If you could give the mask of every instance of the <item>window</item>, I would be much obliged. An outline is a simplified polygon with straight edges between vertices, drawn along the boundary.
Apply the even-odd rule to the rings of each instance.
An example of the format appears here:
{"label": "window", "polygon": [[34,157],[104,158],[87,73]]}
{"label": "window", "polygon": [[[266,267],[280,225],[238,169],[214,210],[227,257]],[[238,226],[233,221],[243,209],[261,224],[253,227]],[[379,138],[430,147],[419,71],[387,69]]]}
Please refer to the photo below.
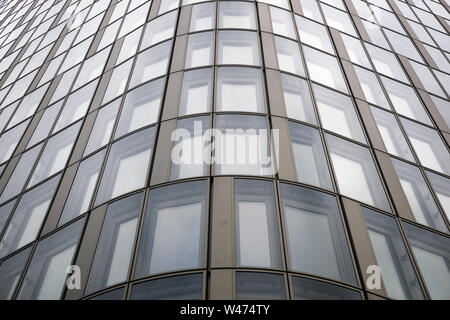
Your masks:
{"label": "window", "polygon": [[317,1],[308,1],[296,0],[300,5],[302,13],[305,17],[309,18],[318,22],[323,23],[323,21],[321,13]]}
{"label": "window", "polygon": [[258,39],[257,34],[253,32],[237,31],[219,31],[218,36],[218,64],[233,64],[256,65],[260,65],[259,52]]}
{"label": "window", "polygon": [[40,230],[41,225],[45,218],[46,214],[59,181],[60,176],[57,176],[36,188],[23,195],[18,205],[0,242],[0,257],[3,257],[35,240]]}
{"label": "window", "polygon": [[36,128],[31,138],[28,143],[27,148],[34,145],[47,137],[50,131],[59,112],[62,105],[62,100],[59,102],[54,104],[46,109],[45,109],[37,127]]}
{"label": "window", "polygon": [[7,221],[9,216],[13,209],[16,202],[16,200],[13,200],[9,202],[0,206],[0,234],[3,229]]}
{"label": "window", "polygon": [[193,68],[203,66],[212,65],[214,62],[214,32],[203,32],[189,35],[188,41],[188,45],[187,49],[186,58],[185,68]]}
{"label": "window", "polygon": [[366,47],[370,57],[371,58],[376,70],[380,73],[405,83],[409,83],[403,70],[394,54],[390,52],[366,43]]}
{"label": "window", "polygon": [[21,275],[25,266],[29,255],[31,251],[31,247],[24,250],[2,262],[0,266],[0,300],[12,300],[13,296]]}
{"label": "window", "polygon": [[79,68],[80,70],[80,65],[77,65],[63,74],[54,92],[50,101],[50,105],[51,104],[61,99],[67,95],[71,89],[74,80],[78,74]]}
{"label": "window", "polygon": [[46,238],[39,242],[34,253],[31,261],[20,288],[17,299],[22,300],[51,300],[60,299],[62,292],[63,292],[67,275],[66,271],[71,264],[84,223],[86,219],[82,219]]}
{"label": "window", "polygon": [[166,0],[161,2],[159,10],[158,15],[162,15],[164,13],[174,9],[178,7],[179,3],[179,0]]}
{"label": "window", "polygon": [[273,33],[276,34],[288,37],[289,38],[296,39],[295,31],[293,26],[291,12],[287,11],[271,6],[270,7],[270,13],[272,24]]}
{"label": "window", "polygon": [[396,119],[394,115],[388,112],[379,109],[372,106],[370,109],[377,125],[380,134],[382,138],[387,151],[392,154],[396,156],[400,157],[413,162],[415,161],[408,145],[405,138],[402,133]]}
{"label": "window", "polygon": [[328,25],[342,32],[347,33],[353,36],[358,37],[352,23],[348,15],[342,11],[336,9],[332,7],[327,5],[321,4],[322,10]]}
{"label": "window", "polygon": [[210,135],[204,132],[210,128],[210,118],[206,116],[204,117],[197,117],[178,120],[177,125],[177,135],[174,136],[175,140],[173,147],[171,156],[172,162],[170,173],[170,179],[173,180],[206,175],[208,170],[209,156],[207,152],[207,145],[210,141]]}
{"label": "window", "polygon": [[312,124],[316,124],[317,122],[311,97],[311,95],[307,81],[299,78],[282,73],[281,75],[283,94],[287,117],[297,120],[307,122]]}
{"label": "window", "polygon": [[278,274],[247,272],[236,272],[235,279],[236,277],[236,300],[286,300],[285,284],[283,275]]}
{"label": "window", "polygon": [[120,103],[120,99],[117,99],[99,110],[98,114],[91,132],[84,154],[85,155],[89,154],[105,145],[109,142],[113,129],[117,114],[119,109]]}
{"label": "window", "polygon": [[324,282],[305,278],[296,277],[292,277],[292,284],[294,295],[294,300],[361,300],[361,294],[356,291],[339,286]]}
{"label": "window", "polygon": [[388,101],[377,77],[375,73],[359,67],[353,66],[355,73],[365,97],[367,102],[381,107],[390,111],[390,107]]}
{"label": "window", "polygon": [[401,119],[401,122],[412,145],[416,154],[418,157],[422,165],[429,168],[448,175],[450,174],[450,156],[445,146],[436,131],[411,121],[405,119]]}
{"label": "window", "polygon": [[327,194],[310,189],[281,183],[282,206],[287,237],[287,243],[290,268],[295,271],[303,272],[355,284],[356,279],[341,217],[335,197]]}
{"label": "window", "polygon": [[450,221],[450,181],[449,179],[431,172],[425,171],[427,176],[438,199],[447,217],[448,221]]}
{"label": "window", "polygon": [[115,133],[115,138],[157,122],[162,98],[162,93],[164,82],[162,78],[139,87],[135,89],[127,94],[123,105],[118,123]]}
{"label": "window", "polygon": [[116,61],[116,65],[118,65],[135,55],[139,45],[139,43],[143,29],[143,27],[141,27],[126,36],[125,37],[122,44],[119,55]]}
{"label": "window", "polygon": [[266,3],[272,6],[277,6],[281,7],[285,9],[290,9],[289,2],[288,0],[258,0],[258,2]]}
{"label": "window", "polygon": [[427,186],[425,181],[418,168],[403,162],[395,159],[391,159],[403,190],[412,211],[417,222],[444,232],[448,232],[448,230],[436,204]]}
{"label": "window", "polygon": [[145,186],[146,178],[153,146],[153,142],[155,131],[154,127],[137,132],[117,142],[112,145],[104,171],[95,204],[97,205],[123,194],[141,188]]}
{"label": "window", "polygon": [[433,125],[432,124],[420,101],[412,87],[407,86],[382,76],[381,79],[391,101],[392,105],[397,113],[424,123],[429,125]]}
{"label": "window", "polygon": [[219,28],[229,28],[252,29],[256,29],[256,24],[255,11],[254,4],[252,3],[237,1],[220,1],[219,4]]}
{"label": "window", "polygon": [[235,217],[235,241],[236,263],[239,266],[253,266],[269,268],[281,268],[281,258],[277,216],[275,205],[273,183],[269,181],[265,181],[237,179],[234,182]]}
{"label": "window", "polygon": [[361,206],[370,241],[378,264],[380,268],[382,280],[387,293],[389,297],[400,300],[407,299],[423,299],[422,291],[408,253],[397,225],[394,219],[388,216],[369,209]]}
{"label": "window", "polygon": [[99,239],[97,244],[95,256],[93,261],[86,289],[86,293],[91,293],[124,281],[128,278],[128,271],[133,251],[136,231],[143,198],[143,193],[139,193],[120,200],[109,205],[104,220]]}
{"label": "window", "polygon": [[31,177],[27,186],[30,187],[47,178],[56,173],[64,168],[69,158],[79,130],[81,126],[81,122],[79,122],[50,138],[47,143],[43,151]]}
{"label": "window", "polygon": [[279,69],[287,72],[294,73],[301,76],[305,76],[305,73],[302,60],[297,42],[292,41],[287,39],[275,36],[275,43],[277,55]]}
{"label": "window", "polygon": [[348,92],[344,78],[343,78],[341,70],[335,57],[328,55],[314,49],[307,47],[302,47],[305,55],[306,62],[311,80],[316,81],[323,84],[338,90],[346,93]]}
{"label": "window", "polygon": [[431,95],[430,96],[430,97],[432,101],[438,110],[438,111],[442,117],[449,128],[450,128],[450,112],[447,111],[450,110],[450,102]]}
{"label": "window", "polygon": [[171,44],[171,40],[161,44],[153,47],[139,54],[136,59],[136,63],[134,69],[130,84],[130,88],[147,81],[163,75],[167,72],[167,68],[170,54]]}
{"label": "window", "polygon": [[14,171],[9,180],[1,195],[0,200],[0,204],[8,200],[16,195],[21,192],[24,186],[29,175],[30,171],[34,164],[41,150],[42,144],[29,150],[22,155],[14,170]]}
{"label": "window", "polygon": [[27,128],[30,120],[26,120],[12,129],[8,130],[8,131],[3,133],[0,137],[0,163],[4,162],[10,159],[14,152],[16,147],[19,143],[20,139]]}
{"label": "window", "polygon": [[340,33],[341,38],[344,44],[346,50],[351,62],[355,64],[357,64],[369,69],[372,69],[371,65],[368,59],[360,40],[354,38],[342,33]]}
{"label": "window", "polygon": [[[143,5],[137,9],[127,14],[124,18],[122,24],[121,29],[118,35],[118,38],[120,38],[141,26],[146,22],[147,17],[150,6],[150,2],[147,2],[147,3]],[[131,7],[129,10],[131,11]]]}
{"label": "window", "polygon": [[[368,36],[369,36],[370,42],[376,45],[386,49],[390,50],[390,47],[385,38],[378,24],[372,23],[362,19],[360,20]],[[410,21],[407,22],[411,23]]]}
{"label": "window", "polygon": [[446,300],[450,299],[450,244],[450,239],[448,238],[406,223],[403,223],[406,234],[424,280],[432,299],[441,300]]}
{"label": "window", "polygon": [[348,196],[357,200],[390,212],[391,210],[373,160],[369,150],[363,147],[333,136],[327,133],[326,138],[328,143],[330,155],[341,194]]}
{"label": "window", "polygon": [[213,2],[203,4],[195,5],[192,8],[190,28],[190,32],[212,29],[215,27],[215,3]]}
{"label": "window", "polygon": [[327,30],[324,26],[320,24],[304,18],[297,15],[295,18],[301,42],[327,52],[334,55],[334,50],[330,41]]}
{"label": "window", "polygon": [[423,61],[417,50],[411,40],[407,37],[391,31],[385,29],[384,31],[392,46],[394,51],[409,58],[423,63]]}
{"label": "window", "polygon": [[206,181],[194,181],[158,188],[150,191],[147,207],[144,220],[135,273],[136,279],[147,275],[183,269],[201,268],[204,264],[205,219],[206,211]]}
{"label": "window", "polygon": [[261,72],[259,69],[230,67],[222,67],[217,70],[217,86],[216,111],[235,111],[258,112],[262,113],[265,109],[264,102],[264,97]]}
{"label": "window", "polygon": [[108,102],[120,95],[124,92],[127,86],[128,78],[132,67],[133,59],[130,59],[122,64],[115,68],[114,68],[105,93],[102,103]]}
{"label": "window", "polygon": [[85,84],[101,75],[110,53],[112,46],[103,50],[93,56],[85,61],[78,76],[73,89],[77,89]]}
{"label": "window", "polygon": [[265,117],[255,116],[248,116],[218,115],[216,118],[216,128],[221,132],[215,138],[214,153],[215,151],[214,166],[215,174],[221,175],[225,174],[264,175],[272,175],[270,149],[268,145],[267,125]]}
{"label": "window", "polygon": [[102,150],[96,154],[82,161],[79,167],[69,194],[68,196],[58,225],[62,225],[75,218],[89,209],[91,202],[94,193],[101,167],[102,166],[106,151]]}
{"label": "window", "polygon": [[52,132],[54,133],[67,126],[84,117],[87,112],[96,89],[98,80],[93,82],[79,90],[71,94],[68,98]]}
{"label": "window", "polygon": [[208,68],[209,69],[203,69],[188,71],[183,74],[183,81],[181,93],[179,112],[179,116],[208,112],[211,110],[212,98],[212,78],[213,74],[212,69]]}
{"label": "window", "polygon": [[292,145],[292,149],[297,175],[297,180],[302,183],[309,184],[331,190],[333,189],[327,163],[325,156],[319,131],[310,127],[290,122],[289,125]]}
{"label": "window", "polygon": [[351,99],[344,95],[317,85],[313,85],[313,89],[322,124],[324,128],[355,140],[365,143],[366,141],[363,133]]}
{"label": "window", "polygon": [[132,300],[198,300],[202,299],[203,274],[200,273],[196,274],[190,274],[165,278],[139,283],[132,286],[130,298]]}
{"label": "window", "polygon": [[177,10],[157,18],[149,22],[146,26],[144,35],[141,46],[141,50],[148,47],[173,37],[175,29],[177,16]]}

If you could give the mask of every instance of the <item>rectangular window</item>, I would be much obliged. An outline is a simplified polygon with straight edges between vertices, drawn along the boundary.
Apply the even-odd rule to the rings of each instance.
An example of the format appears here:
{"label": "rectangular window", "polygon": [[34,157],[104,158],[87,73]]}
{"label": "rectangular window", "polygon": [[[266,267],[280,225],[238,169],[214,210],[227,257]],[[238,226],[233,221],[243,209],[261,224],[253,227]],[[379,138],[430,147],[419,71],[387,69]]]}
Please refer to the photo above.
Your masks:
{"label": "rectangular window", "polygon": [[305,73],[298,43],[281,37],[275,36],[275,43],[277,55],[279,69],[290,73],[294,73],[301,76],[305,76]]}
{"label": "rectangular window", "polygon": [[334,50],[328,35],[327,29],[322,25],[318,23],[312,21],[296,15],[295,19],[301,42],[327,52],[334,55]]}
{"label": "rectangular window", "polygon": [[97,291],[109,286],[125,281],[128,277],[128,271],[133,251],[134,243],[138,220],[144,194],[140,193],[120,200],[109,205],[106,214],[100,234],[86,289],[86,294]]}
{"label": "rectangular window", "polygon": [[423,299],[423,294],[404,242],[396,223],[393,218],[364,207],[361,207],[371,243],[380,269],[383,283],[389,297],[396,299]]}
{"label": "rectangular window", "polygon": [[149,22],[146,26],[144,35],[140,49],[141,50],[163,41],[173,37],[175,29],[177,16],[177,10],[170,13],[157,18]]}
{"label": "rectangular window", "polygon": [[294,295],[294,300],[361,300],[361,295],[359,292],[336,285],[331,284],[326,282],[320,281],[304,278],[296,277],[292,277],[292,284]]}
{"label": "rectangular window", "polygon": [[97,205],[123,194],[127,193],[145,186],[148,169],[152,151],[155,131],[154,127],[143,130],[120,140],[112,145],[104,171],[95,204]]}
{"label": "rectangular window", "polygon": [[229,64],[260,65],[258,38],[256,33],[243,31],[219,31],[218,36],[218,64]]}
{"label": "rectangular window", "polygon": [[389,212],[391,211],[384,189],[369,150],[363,147],[328,134],[325,135],[328,143],[331,158],[338,184],[339,189],[342,194],[357,200],[379,208]]}
{"label": "rectangular window", "polygon": [[330,175],[319,131],[310,127],[291,122],[289,123],[292,145],[292,150],[294,158],[297,175],[297,180],[302,183],[309,184],[331,190],[333,189]]}
{"label": "rectangular window", "polygon": [[444,177],[431,172],[425,171],[428,178],[444,211],[447,217],[448,221],[450,221],[450,179]]}
{"label": "rectangular window", "polygon": [[256,21],[254,4],[252,3],[237,1],[226,1],[224,2],[219,2],[219,28],[227,28],[250,29],[256,29]]}
{"label": "rectangular window", "polygon": [[60,176],[57,176],[23,195],[18,205],[0,242],[0,257],[3,257],[35,240],[40,230],[41,225],[44,220],[60,178]]}
{"label": "rectangular window", "polygon": [[251,266],[271,268],[281,268],[281,258],[277,216],[275,205],[273,183],[268,181],[236,179],[234,183],[235,215],[235,231],[236,237],[235,241],[236,263],[239,266]]}
{"label": "rectangular window", "polygon": [[356,283],[356,279],[341,217],[335,197],[327,194],[310,189],[286,184],[281,184],[282,205],[287,235],[289,263],[292,270],[308,273],[354,284]]}
{"label": "rectangular window", "polygon": [[188,71],[183,74],[183,81],[181,93],[179,112],[179,116],[208,112],[211,110],[212,98],[212,78],[213,74],[212,69],[208,68],[209,69],[203,69]]}
{"label": "rectangular window", "polygon": [[81,219],[76,222],[39,242],[37,246],[20,288],[17,299],[22,300],[55,300],[60,299],[65,286],[68,267],[71,265],[75,251],[85,220]]}
{"label": "rectangular window", "polygon": [[235,284],[236,292],[236,299],[241,300],[286,300],[285,284],[283,275],[266,273],[246,272],[236,272],[236,286]]}
{"label": "rectangular window", "polygon": [[135,276],[137,278],[152,274],[167,272],[176,270],[198,268],[204,265],[204,246],[206,199],[206,181],[194,181],[155,189],[150,192],[142,230]]}
{"label": "rectangular window", "polygon": [[157,122],[159,114],[162,97],[164,81],[162,78],[139,87],[130,92],[126,95],[114,137],[118,138],[128,133]]}
{"label": "rectangular window", "polygon": [[288,37],[289,38],[296,39],[295,31],[292,20],[292,16],[290,12],[285,10],[270,6],[270,13],[272,25],[273,33],[276,34]]}
{"label": "rectangular window", "polygon": [[297,120],[307,122],[312,124],[316,124],[317,122],[311,97],[311,93],[307,81],[299,78],[282,73],[281,75],[283,94],[287,117]]}
{"label": "rectangular window", "polygon": [[220,115],[216,117],[216,127],[222,134],[215,136],[215,144],[214,148],[215,152],[214,165],[215,174],[232,174],[255,175],[272,175],[270,148],[268,148],[268,136],[266,120],[264,117],[256,116],[234,116]]}
{"label": "rectangular window", "polygon": [[189,35],[188,42],[186,57],[185,68],[194,68],[196,67],[212,65],[214,61],[214,32],[203,32]]}
{"label": "rectangular window", "polygon": [[203,4],[195,5],[192,8],[190,28],[190,32],[200,31],[205,30],[214,29],[215,25],[215,2],[211,2]]}
{"label": "rectangular window", "polygon": [[216,111],[235,111],[256,112],[263,113],[265,110],[264,101],[264,97],[261,72],[259,69],[230,67],[222,67],[217,70],[217,88]]}
{"label": "rectangular window", "polygon": [[27,260],[32,248],[30,247],[9,258],[6,260],[4,260],[0,266],[0,300],[12,300],[13,296],[21,275],[26,264]]}

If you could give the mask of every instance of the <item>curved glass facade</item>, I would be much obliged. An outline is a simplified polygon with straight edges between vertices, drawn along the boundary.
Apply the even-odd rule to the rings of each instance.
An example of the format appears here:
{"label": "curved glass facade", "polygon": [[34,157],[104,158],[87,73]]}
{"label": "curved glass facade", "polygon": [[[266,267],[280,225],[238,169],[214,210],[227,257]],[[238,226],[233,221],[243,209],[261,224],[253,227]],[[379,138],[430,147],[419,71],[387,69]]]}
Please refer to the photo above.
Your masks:
{"label": "curved glass facade", "polygon": [[[450,17],[447,3],[436,0],[274,0],[249,1],[161,0],[2,0],[0,10],[0,299],[446,299],[450,299]],[[67,273],[74,282],[79,274],[79,288],[66,285]]]}

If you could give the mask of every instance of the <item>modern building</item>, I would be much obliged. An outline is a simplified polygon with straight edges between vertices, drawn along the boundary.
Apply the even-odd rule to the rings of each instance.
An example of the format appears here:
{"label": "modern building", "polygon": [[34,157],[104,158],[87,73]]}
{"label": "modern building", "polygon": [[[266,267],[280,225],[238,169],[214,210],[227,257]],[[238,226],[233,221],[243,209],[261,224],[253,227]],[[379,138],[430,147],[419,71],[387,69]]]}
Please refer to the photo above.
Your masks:
{"label": "modern building", "polygon": [[0,0],[0,299],[450,299],[450,4],[444,0],[270,0],[246,1],[156,0]]}

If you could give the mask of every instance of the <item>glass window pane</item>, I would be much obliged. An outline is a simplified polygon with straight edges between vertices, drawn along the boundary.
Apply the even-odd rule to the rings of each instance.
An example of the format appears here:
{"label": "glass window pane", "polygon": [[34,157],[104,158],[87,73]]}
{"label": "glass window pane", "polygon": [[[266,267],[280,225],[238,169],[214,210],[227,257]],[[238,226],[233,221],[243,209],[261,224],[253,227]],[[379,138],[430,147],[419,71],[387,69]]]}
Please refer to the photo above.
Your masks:
{"label": "glass window pane", "polygon": [[405,299],[423,299],[422,291],[401,235],[396,223],[394,219],[390,217],[361,206],[365,223],[381,274],[383,283],[389,297],[402,300]]}
{"label": "glass window pane", "polygon": [[290,73],[294,73],[301,76],[305,76],[305,73],[302,60],[300,53],[299,47],[297,42],[276,36],[275,37],[275,43],[277,55],[279,69]]}
{"label": "glass window pane", "polygon": [[270,6],[270,13],[272,24],[273,33],[291,38],[296,39],[295,31],[292,20],[292,16],[290,12],[285,10],[280,9],[272,6]]}
{"label": "glass window pane", "polygon": [[173,37],[175,29],[177,16],[178,16],[177,11],[174,11],[170,13],[157,18],[153,20],[147,24],[141,46],[141,50],[148,47]]}
{"label": "glass window pane", "polygon": [[367,102],[372,104],[377,105],[385,109],[390,110],[389,104],[385,94],[375,73],[365,69],[355,66],[353,66],[355,72],[360,85],[362,89]]}
{"label": "glass window pane", "polygon": [[283,94],[287,117],[301,121],[316,124],[317,122],[311,97],[311,93],[307,81],[300,78],[281,73],[281,75]]}
{"label": "glass window pane", "polygon": [[214,150],[215,150],[214,166],[215,174],[232,174],[255,175],[272,175],[270,149],[268,146],[268,140],[266,118],[257,116],[236,116],[218,115],[216,118],[216,127],[221,133],[216,133]]}
{"label": "glass window pane", "polygon": [[16,147],[19,143],[20,139],[28,126],[30,120],[26,120],[12,129],[8,130],[8,131],[3,133],[0,137],[0,163],[4,162],[10,159],[14,152]]}
{"label": "glass window pane", "polygon": [[127,94],[121,112],[118,124],[115,133],[115,138],[157,122],[161,103],[164,80],[160,79],[141,86]]}
{"label": "glass window pane", "polygon": [[332,54],[334,54],[334,50],[330,41],[327,30],[324,26],[320,24],[304,18],[297,15],[295,18],[301,42]]}
{"label": "glass window pane", "polygon": [[389,51],[384,50],[369,44],[366,44],[367,51],[374,65],[376,70],[380,73],[406,83],[410,83],[409,82],[403,70],[394,54]]}
{"label": "glass window pane", "polygon": [[116,118],[120,105],[120,99],[117,99],[106,106],[100,109],[91,132],[84,154],[85,155],[89,154],[94,151],[102,147],[108,143],[110,139],[113,129]]}
{"label": "glass window pane", "polygon": [[161,44],[153,47],[139,54],[136,59],[136,62],[131,80],[129,87],[131,88],[139,84],[163,75],[166,74],[169,60],[171,45],[171,40]]}
{"label": "glass window pane", "polygon": [[198,300],[202,299],[203,274],[189,274],[187,275],[183,275],[149,281],[136,284],[132,286],[130,298],[132,300]]}
{"label": "glass window pane", "polygon": [[129,34],[125,37],[118,57],[116,62],[116,66],[135,55],[138,48],[141,35],[143,29],[142,27]]}
{"label": "glass window pane", "polygon": [[200,31],[202,30],[213,29],[215,26],[215,2],[211,2],[203,4],[195,5],[192,8],[190,28],[190,32]]}
{"label": "glass window pane", "polygon": [[188,41],[188,45],[187,49],[186,58],[185,68],[192,68],[202,66],[212,65],[214,61],[214,32],[203,32],[189,35]]}
{"label": "glass window pane", "polygon": [[218,38],[218,64],[233,64],[256,65],[260,65],[258,39],[257,34],[253,32],[237,31],[219,31]]}
{"label": "glass window pane", "polygon": [[289,125],[292,144],[292,150],[294,158],[297,175],[297,180],[302,183],[309,184],[331,190],[333,189],[327,162],[325,156],[322,142],[319,131],[310,127],[290,122]]}
{"label": "glass window pane", "polygon": [[425,171],[427,176],[438,199],[447,217],[448,221],[450,221],[450,179],[444,177],[431,172]]}
{"label": "glass window pane", "polygon": [[28,188],[56,173],[65,167],[70,155],[79,130],[81,126],[81,122],[79,122],[50,138],[47,143],[43,151],[31,177],[28,184]]}
{"label": "glass window pane", "polygon": [[101,182],[95,203],[97,205],[123,194],[127,193],[145,186],[149,164],[153,147],[153,143],[155,131],[153,127],[138,132],[114,143],[111,148],[106,165],[103,173]]}
{"label": "glass window pane", "polygon": [[12,217],[0,243],[0,257],[3,257],[35,240],[40,230],[41,225],[44,220],[60,178],[60,176],[57,176],[52,179],[37,187],[23,195]]}
{"label": "glass window pane", "polygon": [[450,156],[445,145],[444,144],[436,131],[411,121],[405,119],[401,119],[401,122],[412,145],[416,154],[418,157],[422,165],[429,168],[445,174],[450,175]]}
{"label": "glass window pane", "polygon": [[236,300],[285,300],[286,298],[284,278],[283,275],[266,273],[242,272],[236,272]]}
{"label": "glass window pane", "polygon": [[446,300],[450,299],[450,239],[432,232],[424,230],[411,224],[403,223],[406,234],[424,280],[432,299],[441,300]]}
{"label": "glass window pane", "polygon": [[2,262],[0,266],[0,300],[11,300],[18,283],[21,275],[23,271],[29,255],[31,251],[31,247],[30,247],[13,256]]}
{"label": "glass window pane", "polygon": [[13,200],[9,202],[0,206],[0,234],[3,229],[8,219],[8,218],[12,211],[16,202],[16,200]]}
{"label": "glass window pane", "polygon": [[321,13],[318,4],[318,2],[314,0],[306,0],[308,1],[302,0],[295,0],[299,3],[302,10],[302,14],[306,17],[319,22],[323,24],[323,21]]}
{"label": "glass window pane", "polygon": [[143,197],[143,192],[120,200],[109,205],[104,220],[91,269],[86,289],[86,293],[91,293],[124,281],[128,278],[129,267],[133,251],[135,236],[137,228],[139,215],[141,208]]}
{"label": "glass window pane", "polygon": [[339,286],[324,282],[310,279],[297,277],[292,277],[292,283],[294,295],[294,300],[361,300],[361,294],[356,291]]}
{"label": "glass window pane", "polygon": [[178,120],[176,133],[173,137],[173,147],[171,155],[172,163],[170,173],[170,179],[173,180],[206,175],[208,169],[209,157],[207,145],[210,141],[210,135],[204,132],[210,128],[210,117],[193,117],[195,118],[190,118]]}
{"label": "glass window pane", "polygon": [[127,84],[129,75],[132,67],[133,59],[130,59],[117,67],[113,69],[112,75],[109,81],[102,103],[108,102],[120,95],[125,91]]}
{"label": "glass window pane", "polygon": [[373,69],[372,68],[363,47],[361,43],[358,39],[351,37],[345,34],[341,33],[340,35],[343,42],[346,50],[351,61],[355,64],[357,64],[369,69]]}
{"label": "glass window pane", "polygon": [[314,81],[316,81],[333,88],[346,93],[348,92],[347,87],[340,68],[337,61],[335,57],[326,54],[311,48],[307,47],[303,47],[304,52],[310,78]]}
{"label": "glass window pane", "polygon": [[219,1],[219,28],[230,28],[251,29],[255,29],[256,27],[255,9],[253,3],[244,2],[236,1]]}
{"label": "glass window pane", "polygon": [[63,103],[62,99],[61,101],[45,109],[44,113],[41,118],[38,125],[35,130],[31,138],[28,143],[27,148],[34,145],[47,137],[51,129]]}
{"label": "glass window pane", "polygon": [[281,184],[282,205],[287,235],[289,263],[292,270],[308,273],[354,284],[356,283],[354,270],[341,217],[335,197],[324,193],[302,187],[285,184]]}
{"label": "glass window pane", "polygon": [[271,268],[281,268],[281,258],[276,207],[275,206],[273,182],[265,181],[236,179],[234,183],[235,215],[235,236],[236,264],[239,266],[253,266]]}
{"label": "glass window pane", "polygon": [[20,300],[50,300],[59,299],[65,286],[65,282],[69,265],[71,265],[75,251],[85,220],[85,218],[78,221],[39,242],[34,253],[26,274],[23,281],[17,298]]}
{"label": "glass window pane", "polygon": [[212,96],[212,78],[213,74],[212,69],[208,68],[209,69],[203,69],[188,71],[183,74],[183,81],[181,93],[179,112],[179,116],[208,112],[211,110]]}
{"label": "glass window pane", "polygon": [[415,162],[409,147],[404,136],[400,129],[399,125],[394,115],[390,113],[374,107],[371,107],[370,109],[377,125],[378,130],[383,140],[385,146],[388,152],[396,156],[401,157],[405,159],[410,161]]}
{"label": "glass window pane", "polygon": [[344,95],[317,85],[313,85],[313,90],[321,120],[324,128],[355,140],[365,143],[366,141],[363,133],[351,99]]}
{"label": "glass window pane", "polygon": [[62,225],[75,218],[89,209],[95,189],[100,171],[106,151],[103,150],[81,162],[76,175],[74,181],[67,199],[58,225]]}
{"label": "glass window pane", "polygon": [[411,209],[417,222],[444,232],[448,232],[448,230],[436,204],[429,190],[423,177],[420,172],[419,168],[398,160],[392,158],[391,160]]}
{"label": "glass window pane", "polygon": [[363,147],[328,134],[326,136],[328,144],[331,158],[339,188],[342,194],[357,200],[390,212],[391,210],[382,184],[369,150]]}
{"label": "glass window pane", "polygon": [[261,71],[258,69],[244,68],[228,67],[218,68],[217,75],[217,88],[216,111],[235,111],[258,112],[262,113],[265,109],[264,104],[264,96],[262,82]]}
{"label": "glass window pane", "polygon": [[357,37],[357,35],[351,20],[347,14],[328,5],[320,4],[327,23],[329,26],[334,28],[338,30],[349,34],[353,36]]}
{"label": "glass window pane", "polygon": [[194,181],[158,188],[150,191],[139,247],[138,258],[135,273],[136,278],[152,274],[184,269],[200,268],[204,263],[204,245],[206,198],[206,181]]}

